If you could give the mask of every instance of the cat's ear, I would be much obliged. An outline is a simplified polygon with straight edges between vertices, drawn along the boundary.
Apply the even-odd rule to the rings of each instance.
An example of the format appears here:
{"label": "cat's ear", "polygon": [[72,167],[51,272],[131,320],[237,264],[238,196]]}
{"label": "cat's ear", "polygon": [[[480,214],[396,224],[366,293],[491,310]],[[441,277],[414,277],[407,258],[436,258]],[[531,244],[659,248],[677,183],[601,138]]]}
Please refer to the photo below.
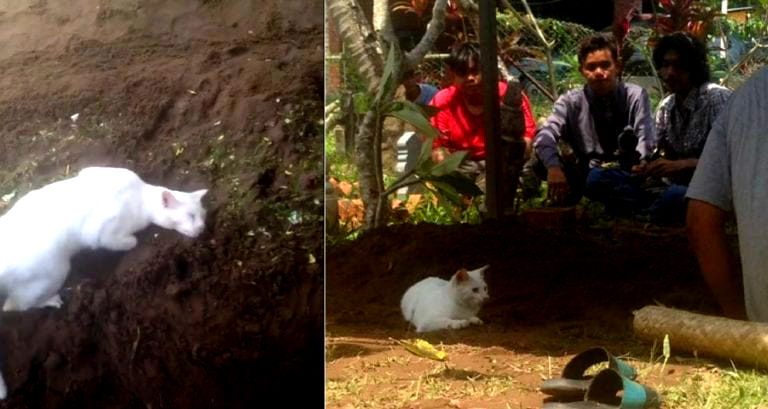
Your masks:
{"label": "cat's ear", "polygon": [[477,268],[477,273],[482,277],[484,277],[485,273],[488,269],[490,266],[491,265],[486,265],[482,267],[481,266],[478,270]]}
{"label": "cat's ear", "polygon": [[191,195],[198,201],[202,199],[208,191],[208,189],[203,189],[192,192]]}
{"label": "cat's ear", "polygon": [[162,199],[163,207],[165,208],[169,208],[171,209],[176,207],[179,205],[179,201],[175,198],[171,192],[165,189],[162,193]]}
{"label": "cat's ear", "polygon": [[457,282],[459,283],[469,279],[469,275],[466,269],[462,268],[463,269],[460,269],[455,273],[456,281]]}

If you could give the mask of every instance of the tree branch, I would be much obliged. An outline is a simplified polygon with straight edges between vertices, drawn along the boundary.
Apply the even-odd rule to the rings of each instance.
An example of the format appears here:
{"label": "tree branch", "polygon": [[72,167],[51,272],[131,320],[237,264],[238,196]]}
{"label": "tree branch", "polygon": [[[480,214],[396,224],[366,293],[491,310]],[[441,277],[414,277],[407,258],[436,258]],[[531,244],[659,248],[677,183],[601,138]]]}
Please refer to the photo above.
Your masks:
{"label": "tree branch", "polygon": [[521,0],[523,4],[527,14],[530,19],[529,25],[532,25],[536,32],[540,40],[545,46],[548,50],[554,46],[554,42],[548,42],[543,33],[538,25],[537,21],[530,8],[528,4],[527,0]]}
{"label": "tree branch", "polygon": [[748,51],[736,64],[734,64],[726,74],[719,82],[723,85],[727,85],[728,82],[733,73],[740,67],[758,50],[764,48],[768,48],[768,45],[756,43],[753,48]]}
{"label": "tree branch", "polygon": [[479,7],[477,3],[472,0],[458,0],[458,4],[459,3],[461,8],[466,11],[474,14],[478,14],[479,12]]}
{"label": "tree branch", "polygon": [[[521,0],[523,4],[530,21],[520,20],[525,24],[532,25],[536,32],[545,49],[550,80],[551,92],[554,96],[557,92],[555,71],[552,53],[555,43],[556,42],[547,40],[539,26],[536,19],[529,6],[527,0]],[[516,15],[520,15],[515,12]]]}
{"label": "tree branch", "polygon": [[435,42],[439,36],[445,30],[445,18],[447,6],[447,0],[436,0],[432,12],[432,18],[428,24],[425,34],[416,46],[405,55],[404,66],[404,70],[415,68],[424,58],[427,53],[432,50]]}
{"label": "tree branch", "polygon": [[472,0],[457,0],[461,8],[465,13],[466,16],[469,20],[473,30],[475,34],[479,39],[479,5]]}

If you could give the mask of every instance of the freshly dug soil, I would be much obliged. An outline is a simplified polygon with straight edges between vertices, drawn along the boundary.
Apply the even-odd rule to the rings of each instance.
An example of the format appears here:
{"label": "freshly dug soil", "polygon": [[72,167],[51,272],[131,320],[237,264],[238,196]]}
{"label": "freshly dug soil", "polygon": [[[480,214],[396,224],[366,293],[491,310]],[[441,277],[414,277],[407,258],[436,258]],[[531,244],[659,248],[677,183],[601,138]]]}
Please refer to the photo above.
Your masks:
{"label": "freshly dug soil", "polygon": [[[662,305],[710,314],[719,314],[719,309],[701,276],[683,228],[661,228],[619,221],[603,226],[584,217],[543,222],[542,217],[523,217],[517,222],[468,225],[401,224],[371,231],[352,241],[328,248],[326,274],[326,332],[333,352],[326,367],[329,380],[338,384],[354,378],[363,386],[353,397],[329,402],[329,408],[343,408],[355,401],[383,401],[404,389],[412,388],[421,374],[435,376],[425,359],[414,359],[410,365],[398,365],[410,357],[394,340],[418,337],[468,353],[453,353],[451,368],[466,369],[477,378],[512,377],[515,385],[493,397],[462,396],[459,400],[445,398],[436,403],[423,393],[403,407],[452,407],[471,408],[540,407],[545,397],[538,389],[543,377],[557,374],[570,356],[587,348],[602,346],[617,354],[646,357],[652,354],[650,343],[637,339],[632,330],[633,311],[648,305]],[[447,279],[460,268],[474,269],[489,264],[486,275],[490,299],[478,315],[485,323],[458,330],[444,330],[419,334],[405,321],[400,310],[400,300],[407,288],[425,277],[436,276]],[[459,390],[472,381],[458,376],[451,385]],[[682,375],[693,370],[688,366],[677,366],[670,370]],[[670,379],[644,378],[654,386]],[[381,379],[396,379],[398,384],[387,383]]]}
{"label": "freshly dug soil", "polygon": [[206,232],[193,241],[153,226],[139,236],[139,246],[128,252],[89,251],[78,254],[62,294],[64,305],[58,310],[50,308],[0,314],[0,365],[10,392],[0,408],[251,408],[277,401],[288,407],[323,401],[323,363],[322,128],[322,3],[301,1],[199,0],[181,2],[162,0],[19,0],[0,4],[0,195],[23,193],[93,164],[132,168],[148,182],[179,190],[210,189],[204,200],[208,213]]}

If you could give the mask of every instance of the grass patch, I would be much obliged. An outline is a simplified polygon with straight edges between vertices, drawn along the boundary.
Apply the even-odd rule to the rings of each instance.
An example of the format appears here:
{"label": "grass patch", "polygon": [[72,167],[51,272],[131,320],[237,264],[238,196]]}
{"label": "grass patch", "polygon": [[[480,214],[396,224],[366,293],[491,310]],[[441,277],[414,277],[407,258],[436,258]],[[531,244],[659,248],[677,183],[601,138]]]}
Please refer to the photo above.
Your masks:
{"label": "grass patch", "polygon": [[[553,365],[551,357],[519,355],[511,351],[505,353],[480,347],[456,344],[443,346],[450,358],[448,362],[440,363],[403,354],[396,348],[367,355],[339,357],[331,348],[328,354],[338,359],[327,362],[333,368],[326,385],[327,407],[381,408],[386,409],[417,407],[428,402],[443,402],[452,407],[463,407],[464,402],[472,402],[473,407],[519,407],[521,396],[537,399],[544,399],[537,390],[541,380],[558,376],[567,359],[557,358],[558,365]],[[672,356],[667,364],[663,364],[663,356],[652,355],[640,359],[627,354],[619,357],[637,369],[638,375],[637,381],[657,391],[661,397],[663,409],[768,409],[768,373],[719,367],[705,360]],[[588,373],[593,374],[605,368],[604,364],[591,367]]]}
{"label": "grass patch", "polygon": [[[734,366],[730,368],[722,368],[697,358],[687,359],[672,358],[669,362],[678,361],[689,363],[694,367],[688,369],[684,375],[674,381],[669,376],[672,371],[669,363],[664,364],[662,355],[654,358],[653,351],[649,361],[633,361],[629,363],[638,369],[638,381],[656,389],[662,397],[663,407],[667,409],[717,409],[721,408],[738,409],[768,409],[768,373],[752,370],[739,370]],[[652,378],[658,379],[653,383],[646,381]]]}
{"label": "grass patch", "polygon": [[327,165],[328,176],[334,177],[338,180],[355,181],[359,179],[357,169],[353,162],[352,155],[348,153],[346,154],[338,150],[336,146],[336,141],[332,134],[326,134],[324,146]]}
{"label": "grass patch", "polygon": [[[326,386],[327,407],[383,408],[385,409],[410,407],[416,402],[434,400],[450,400],[494,398],[507,394],[514,394],[527,389],[515,377],[508,365],[491,366],[483,365],[479,367],[463,365],[459,363],[439,363],[408,355],[402,355],[395,349],[373,355],[350,357],[328,363],[342,369],[334,375],[330,375]],[[450,355],[473,354],[486,355],[486,351],[480,348],[463,345],[442,346]],[[333,350],[329,352],[331,356],[336,355]]]}
{"label": "grass patch", "polygon": [[680,408],[693,409],[727,408],[740,409],[768,409],[768,374],[752,371],[725,370],[714,368],[685,378],[677,385],[663,391],[663,395],[666,407],[672,409]]}

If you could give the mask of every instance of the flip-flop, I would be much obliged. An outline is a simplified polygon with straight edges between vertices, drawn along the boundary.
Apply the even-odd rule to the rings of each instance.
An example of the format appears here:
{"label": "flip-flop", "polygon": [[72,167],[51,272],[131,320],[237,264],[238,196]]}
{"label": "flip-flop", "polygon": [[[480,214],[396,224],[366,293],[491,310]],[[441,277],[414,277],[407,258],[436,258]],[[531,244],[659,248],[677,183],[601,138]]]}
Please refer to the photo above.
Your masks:
{"label": "flip-flop", "polygon": [[582,401],[570,402],[565,403],[557,402],[545,403],[542,409],[645,409],[660,408],[661,400],[658,394],[652,389],[628,379],[612,369],[604,369],[595,376]]}
{"label": "flip-flop", "polygon": [[631,380],[636,378],[636,371],[628,364],[614,356],[604,348],[597,347],[583,351],[572,358],[566,365],[563,370],[561,378],[550,379],[543,382],[540,389],[543,393],[557,397],[560,400],[582,400],[594,377],[585,375],[585,371],[593,365],[604,362],[608,362],[608,367],[616,371],[618,374]]}

